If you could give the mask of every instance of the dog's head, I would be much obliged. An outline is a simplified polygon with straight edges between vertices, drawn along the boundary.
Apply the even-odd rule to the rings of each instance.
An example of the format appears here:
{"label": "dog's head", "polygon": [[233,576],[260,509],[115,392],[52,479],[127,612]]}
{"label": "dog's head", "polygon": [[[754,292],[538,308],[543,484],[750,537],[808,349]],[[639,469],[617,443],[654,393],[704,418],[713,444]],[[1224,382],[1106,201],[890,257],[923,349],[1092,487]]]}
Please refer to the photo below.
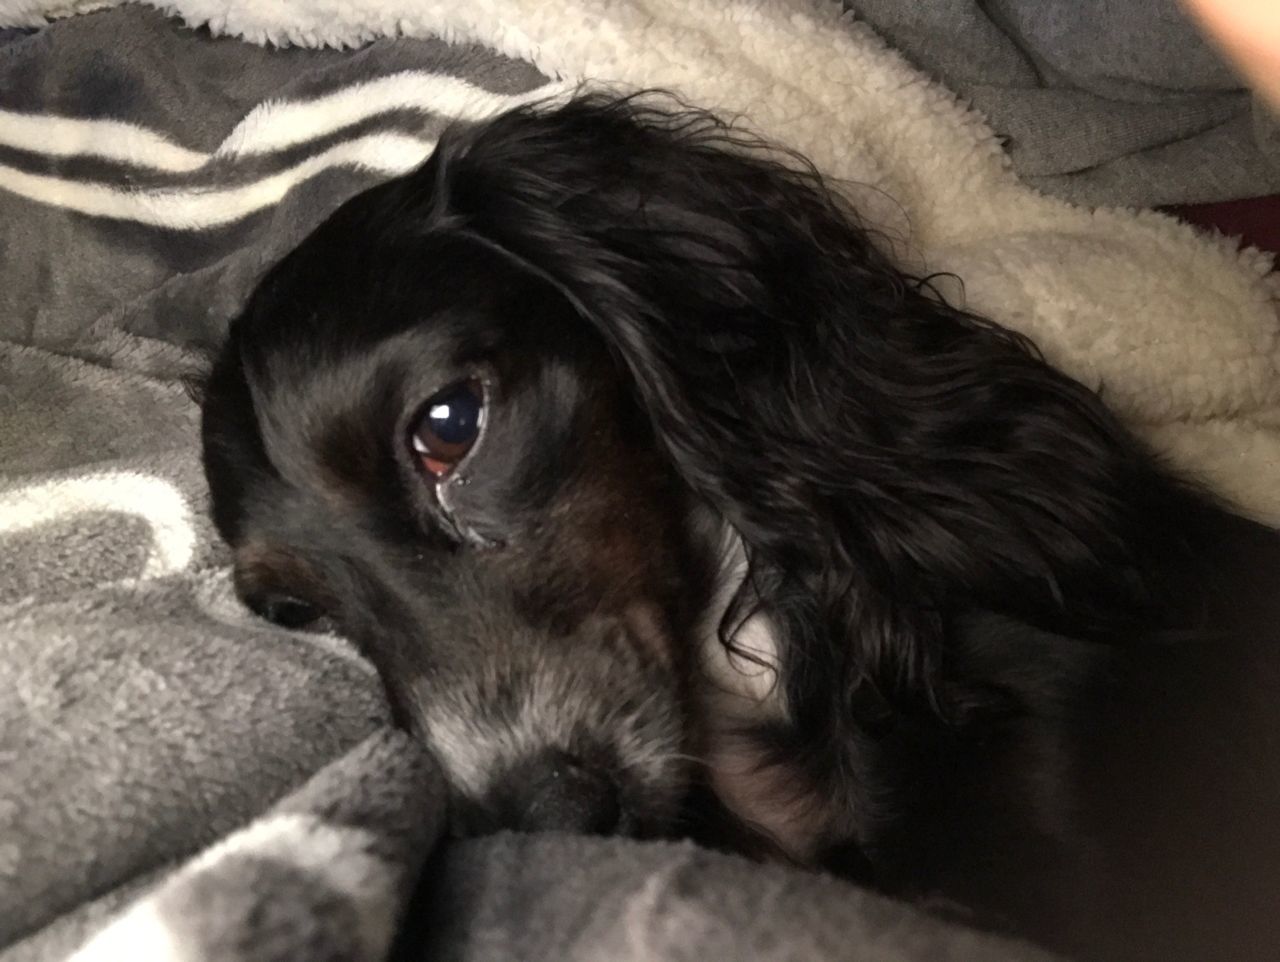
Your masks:
{"label": "dog's head", "polygon": [[[375,660],[401,721],[426,737],[453,776],[461,822],[639,832],[668,824],[689,779],[682,757],[703,752],[694,705],[697,649],[709,623],[726,643],[749,615],[767,618],[779,660],[773,723],[785,722],[790,769],[842,811],[874,812],[880,787],[871,759],[898,713],[939,707],[948,612],[972,603],[1055,627],[1098,624],[1140,595],[1142,512],[1130,510],[1146,462],[1089,391],[1050,370],[1021,338],[947,305],[894,267],[817,175],[701,112],[597,95],[517,110],[482,125],[450,131],[422,169],[353,198],[267,275],[234,325],[207,387],[203,438],[216,525],[235,550],[237,589],[254,610],[287,625],[331,619]],[[748,562],[728,589],[717,546],[729,531]]]}
{"label": "dog's head", "polygon": [[218,528],[235,548],[237,590],[253,609],[275,621],[299,626],[330,620],[356,640],[376,663],[402,721],[425,735],[451,770],[466,826],[511,825],[637,831],[668,818],[683,785],[685,642],[705,565],[688,522],[688,496],[655,447],[652,429],[621,381],[606,347],[551,285],[470,237],[435,231],[410,206],[432,202],[426,179],[412,179],[375,190],[343,209],[273,272],[253,297],[210,378],[205,410],[206,460]]}

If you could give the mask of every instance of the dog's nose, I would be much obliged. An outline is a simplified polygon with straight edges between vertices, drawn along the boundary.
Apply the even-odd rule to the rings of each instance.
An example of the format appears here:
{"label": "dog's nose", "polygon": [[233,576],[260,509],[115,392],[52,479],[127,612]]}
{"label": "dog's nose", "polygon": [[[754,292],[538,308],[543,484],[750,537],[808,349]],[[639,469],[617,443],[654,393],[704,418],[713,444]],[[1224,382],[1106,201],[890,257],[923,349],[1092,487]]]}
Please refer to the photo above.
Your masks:
{"label": "dog's nose", "polygon": [[518,796],[525,799],[518,826],[525,831],[546,831],[550,830],[605,835],[617,832],[622,813],[617,785],[607,774],[587,767],[566,754],[550,753],[535,764],[525,766],[519,777],[525,785],[517,787]]}

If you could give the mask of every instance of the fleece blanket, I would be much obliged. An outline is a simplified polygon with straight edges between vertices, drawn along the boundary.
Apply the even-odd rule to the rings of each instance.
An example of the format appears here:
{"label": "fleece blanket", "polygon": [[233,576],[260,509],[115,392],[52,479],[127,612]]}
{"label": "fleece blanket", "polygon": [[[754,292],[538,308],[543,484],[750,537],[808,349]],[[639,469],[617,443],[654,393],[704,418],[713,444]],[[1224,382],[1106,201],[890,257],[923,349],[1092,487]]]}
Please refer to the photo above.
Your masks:
{"label": "fleece blanket", "polygon": [[968,101],[983,114],[1001,140],[1020,178],[1042,190],[1080,203],[1142,206],[1209,202],[1280,194],[1280,115],[1248,91],[1188,15],[1181,0],[929,0],[907,4],[898,0],[843,0],[917,66]]}
{"label": "fleece blanket", "polygon": [[[1034,951],[952,927],[834,882],[672,845],[507,836],[463,844],[442,843],[439,776],[418,747],[390,731],[374,677],[340,638],[296,635],[258,623],[233,601],[223,552],[208,527],[197,457],[195,406],[183,388],[263,270],[352,192],[419,163],[450,118],[474,119],[582,78],[673,87],[698,102],[736,112],[845,180],[869,219],[897,237],[903,262],[964,277],[952,295],[1037,339],[1056,363],[1105,391],[1120,411],[1172,460],[1263,520],[1280,521],[1280,400],[1275,279],[1264,256],[1195,233],[1160,215],[1074,209],[1019,185],[989,128],[834,7],[801,0],[534,3],[310,2],[276,5],[190,0],[174,5],[182,24],[137,5],[61,20],[0,48],[0,673],[0,958],[382,958],[388,953],[461,959],[836,958],[1036,958]],[[0,25],[64,11],[26,2],[4,6]],[[417,877],[427,894],[409,915],[413,939],[392,942]]]}

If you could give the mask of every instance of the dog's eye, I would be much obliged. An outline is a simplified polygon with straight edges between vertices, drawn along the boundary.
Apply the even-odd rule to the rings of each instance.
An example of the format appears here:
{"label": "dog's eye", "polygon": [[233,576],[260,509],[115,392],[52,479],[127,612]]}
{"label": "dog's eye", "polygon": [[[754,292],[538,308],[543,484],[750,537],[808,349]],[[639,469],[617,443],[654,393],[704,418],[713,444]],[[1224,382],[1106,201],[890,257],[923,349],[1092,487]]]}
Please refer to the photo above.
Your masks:
{"label": "dog's eye", "polygon": [[472,378],[446,387],[428,400],[419,419],[412,429],[411,443],[423,465],[434,477],[441,478],[448,474],[470,451],[479,435],[483,422],[485,410],[484,388],[480,380]]}
{"label": "dog's eye", "polygon": [[301,599],[289,595],[272,593],[245,599],[248,606],[259,616],[282,627],[290,629],[301,629],[320,632],[333,630],[333,624],[320,609]]}

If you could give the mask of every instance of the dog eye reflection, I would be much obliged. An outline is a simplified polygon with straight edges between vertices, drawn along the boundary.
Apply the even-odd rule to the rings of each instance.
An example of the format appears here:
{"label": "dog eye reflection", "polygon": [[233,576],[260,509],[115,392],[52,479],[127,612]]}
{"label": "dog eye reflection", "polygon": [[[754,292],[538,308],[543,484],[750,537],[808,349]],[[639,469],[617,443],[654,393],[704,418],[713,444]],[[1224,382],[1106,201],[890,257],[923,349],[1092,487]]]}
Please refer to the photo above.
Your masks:
{"label": "dog eye reflection", "polygon": [[449,474],[470,452],[480,435],[485,413],[485,398],[483,385],[478,379],[472,378],[446,387],[428,400],[412,431],[411,444],[424,468],[437,479]]}

